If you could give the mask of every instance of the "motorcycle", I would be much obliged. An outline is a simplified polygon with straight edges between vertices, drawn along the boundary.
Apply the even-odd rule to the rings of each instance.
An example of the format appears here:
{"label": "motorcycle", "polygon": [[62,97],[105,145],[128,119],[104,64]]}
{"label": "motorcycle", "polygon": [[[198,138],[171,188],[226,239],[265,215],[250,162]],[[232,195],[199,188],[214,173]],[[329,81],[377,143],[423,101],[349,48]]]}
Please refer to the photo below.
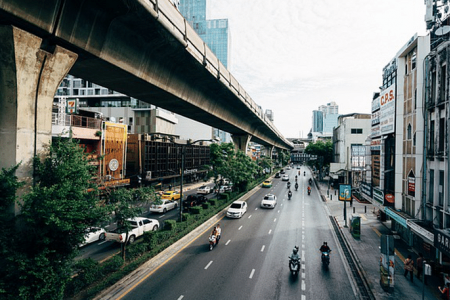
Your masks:
{"label": "motorcycle", "polygon": [[209,249],[210,251],[214,249],[213,248],[217,245],[218,241],[218,240],[215,235],[211,235],[209,238]]}
{"label": "motorcycle", "polygon": [[298,183],[296,183],[295,185],[295,189],[297,192],[298,188]]}
{"label": "motorcycle", "polygon": [[294,276],[298,275],[300,267],[300,258],[298,256],[293,258],[294,257],[288,256],[289,260],[289,268],[292,275]]}
{"label": "motorcycle", "polygon": [[306,171],[304,171],[304,176],[306,176]]}
{"label": "motorcycle", "polygon": [[311,193],[311,189],[309,187],[308,192],[308,197]]}
{"label": "motorcycle", "polygon": [[289,189],[291,185],[289,181],[287,184],[287,188]]}
{"label": "motorcycle", "polygon": [[288,200],[290,200],[292,196],[292,192],[290,191],[289,190],[288,196]]}
{"label": "motorcycle", "polygon": [[327,251],[322,252],[322,256],[321,258],[323,266],[327,268],[330,262],[330,254],[331,250]]}
{"label": "motorcycle", "polygon": [[312,183],[312,179],[310,177],[309,182],[310,186]]}

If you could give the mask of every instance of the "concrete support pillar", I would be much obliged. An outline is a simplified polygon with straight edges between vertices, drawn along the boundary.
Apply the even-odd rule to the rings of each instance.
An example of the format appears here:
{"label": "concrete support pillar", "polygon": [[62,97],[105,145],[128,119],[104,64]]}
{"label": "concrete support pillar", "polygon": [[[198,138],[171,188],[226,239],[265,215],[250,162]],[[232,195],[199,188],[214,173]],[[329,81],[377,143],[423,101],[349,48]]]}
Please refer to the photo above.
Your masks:
{"label": "concrete support pillar", "polygon": [[251,137],[250,135],[232,135],[231,137],[235,147],[236,151],[239,150],[240,150],[247,154],[247,150],[249,141],[250,141]]}
{"label": "concrete support pillar", "polygon": [[77,59],[77,54],[71,52],[58,46],[53,47],[51,52],[42,49],[43,45],[42,39],[18,28],[8,25],[1,25],[0,30],[0,144],[0,168],[7,168],[22,163],[16,174],[20,179],[31,183],[32,173],[32,160],[34,156],[40,154],[51,141],[52,123],[52,106],[54,95],[61,81],[67,74]]}

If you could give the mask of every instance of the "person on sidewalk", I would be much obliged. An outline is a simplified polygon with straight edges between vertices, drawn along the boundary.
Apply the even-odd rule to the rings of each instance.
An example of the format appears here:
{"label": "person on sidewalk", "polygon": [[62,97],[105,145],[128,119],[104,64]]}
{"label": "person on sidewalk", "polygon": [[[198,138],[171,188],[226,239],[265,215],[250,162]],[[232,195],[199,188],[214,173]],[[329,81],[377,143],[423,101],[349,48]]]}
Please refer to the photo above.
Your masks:
{"label": "person on sidewalk", "polygon": [[407,277],[408,271],[410,274],[410,279],[412,283],[413,281],[413,265],[414,263],[410,254],[404,262],[404,267],[405,273],[404,271],[404,276]]}
{"label": "person on sidewalk", "polygon": [[447,282],[444,288],[442,288],[439,286],[438,288],[441,293],[441,298],[447,300],[449,300],[450,292],[449,286],[450,284]]}
{"label": "person on sidewalk", "polygon": [[416,261],[417,277],[420,281],[421,280],[421,276],[423,272],[423,254],[421,253],[419,253],[419,256]]}

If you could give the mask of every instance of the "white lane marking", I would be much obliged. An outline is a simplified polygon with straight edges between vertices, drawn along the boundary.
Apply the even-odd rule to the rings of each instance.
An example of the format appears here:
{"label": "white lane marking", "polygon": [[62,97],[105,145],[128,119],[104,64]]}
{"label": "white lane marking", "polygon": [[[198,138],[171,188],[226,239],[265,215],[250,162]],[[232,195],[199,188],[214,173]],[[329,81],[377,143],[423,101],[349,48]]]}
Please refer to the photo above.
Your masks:
{"label": "white lane marking", "polygon": [[302,259],[304,262],[305,258],[305,252],[306,251],[302,250]]}
{"label": "white lane marking", "polygon": [[180,300],[184,298],[184,295],[182,295],[176,300]]}
{"label": "white lane marking", "polygon": [[251,215],[249,215],[248,218],[249,219],[253,216]]}
{"label": "white lane marking", "polygon": [[283,206],[283,204],[282,202],[280,206]]}
{"label": "white lane marking", "polygon": [[306,278],[306,274],[304,273],[302,273],[302,278],[305,279]]}
{"label": "white lane marking", "polygon": [[306,296],[305,295],[301,295],[301,300],[306,300]]}
{"label": "white lane marking", "polygon": [[277,219],[275,217],[274,221],[275,223]]}
{"label": "white lane marking", "polygon": [[306,245],[302,244],[302,248],[305,248],[305,246]]}
{"label": "white lane marking", "polygon": [[261,249],[261,252],[263,252],[265,248],[265,245],[263,245]]}
{"label": "white lane marking", "polygon": [[228,240],[225,245],[228,245],[231,241],[232,240]]}
{"label": "white lane marking", "polygon": [[306,285],[304,280],[302,280],[302,286],[301,287],[304,292],[306,289]]}
{"label": "white lane marking", "polygon": [[110,226],[110,225],[106,225],[105,228],[111,227]]}
{"label": "white lane marking", "polygon": [[256,207],[255,210],[258,210],[258,207]]}
{"label": "white lane marking", "polygon": [[205,270],[209,268],[209,267],[213,262],[214,261],[210,261],[205,267],[204,270],[205,268]]}
{"label": "white lane marking", "polygon": [[278,210],[278,213],[280,213],[280,210]]}
{"label": "white lane marking", "polygon": [[158,218],[160,219],[164,217],[166,215],[162,215]]}
{"label": "white lane marking", "polygon": [[241,230],[243,226],[242,225],[237,229],[240,230]]}
{"label": "white lane marking", "polygon": [[251,273],[250,274],[249,278],[252,279],[253,275],[254,275],[255,269],[252,269]]}
{"label": "white lane marking", "polygon": [[302,264],[302,269],[305,269],[305,264]]}
{"label": "white lane marking", "polygon": [[268,234],[271,234],[272,230],[269,230]]}
{"label": "white lane marking", "polygon": [[105,240],[101,242],[96,245],[101,245],[107,242],[106,240]]}

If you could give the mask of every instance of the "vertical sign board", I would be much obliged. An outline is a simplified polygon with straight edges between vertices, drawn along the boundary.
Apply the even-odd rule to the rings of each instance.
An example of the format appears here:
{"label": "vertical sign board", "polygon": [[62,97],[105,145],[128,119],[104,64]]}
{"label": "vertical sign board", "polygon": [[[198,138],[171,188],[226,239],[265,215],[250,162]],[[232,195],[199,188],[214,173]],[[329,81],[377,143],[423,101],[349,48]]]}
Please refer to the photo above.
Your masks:
{"label": "vertical sign board", "polygon": [[67,99],[66,102],[66,113],[69,114],[77,114],[78,112],[78,99]]}
{"label": "vertical sign board", "polygon": [[395,258],[394,251],[394,239],[392,235],[386,235],[382,234],[380,242],[381,249],[380,266],[380,284],[384,287],[393,287],[394,285]]}
{"label": "vertical sign board", "polygon": [[396,103],[395,89],[396,85],[393,84],[387,88],[381,93],[380,98],[380,118],[381,134],[384,135],[394,133],[395,129],[395,101]]}
{"label": "vertical sign board", "polygon": [[339,186],[339,200],[342,201],[350,201],[351,199],[351,185],[342,184],[340,185]]}

